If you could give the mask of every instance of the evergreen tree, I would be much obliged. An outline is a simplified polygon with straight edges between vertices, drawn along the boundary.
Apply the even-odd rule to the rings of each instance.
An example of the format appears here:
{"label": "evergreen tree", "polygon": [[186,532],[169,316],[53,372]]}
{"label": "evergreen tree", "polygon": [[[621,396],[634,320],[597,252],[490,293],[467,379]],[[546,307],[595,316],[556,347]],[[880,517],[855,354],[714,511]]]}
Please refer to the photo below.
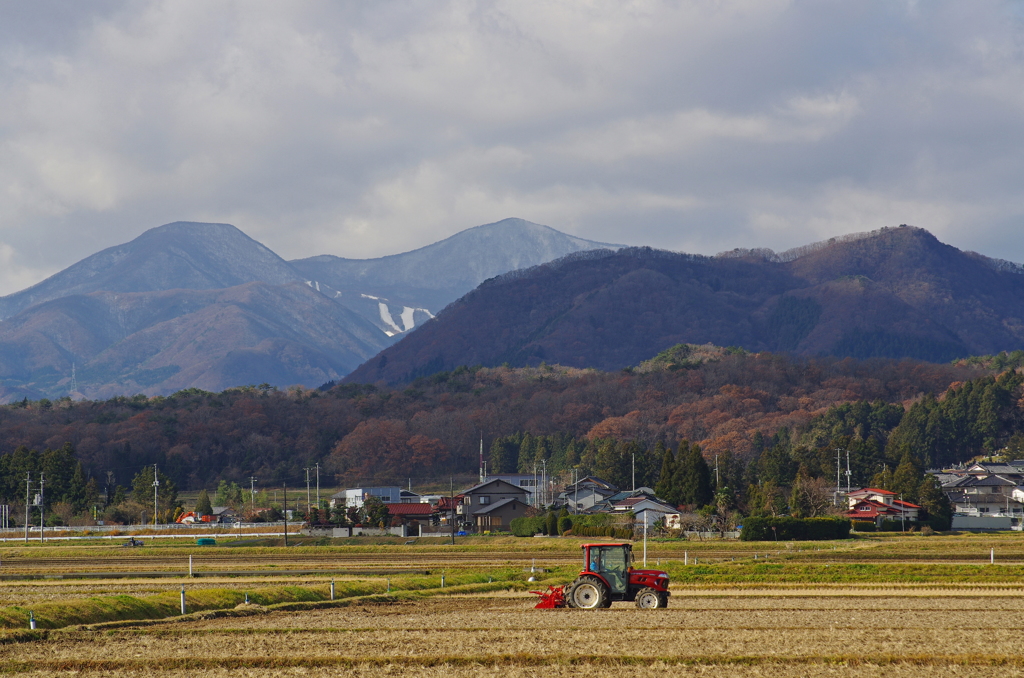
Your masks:
{"label": "evergreen tree", "polygon": [[762,453],[758,463],[758,479],[763,482],[770,482],[779,486],[790,485],[794,479],[797,469],[786,445],[780,441]]}
{"label": "evergreen tree", "polygon": [[917,503],[917,494],[922,478],[922,472],[909,450],[904,453],[899,465],[893,473],[891,491],[902,495],[902,500]]}
{"label": "evergreen tree", "polygon": [[882,489],[892,491],[893,485],[893,475],[891,469],[886,465],[881,472],[874,475],[871,480],[871,487],[878,489]]}
{"label": "evergreen tree", "polygon": [[684,440],[680,444],[677,456],[676,471],[674,477],[674,485],[679,493],[680,503],[700,507],[704,506],[710,503],[713,497],[710,479],[710,470],[707,463],[702,454],[699,446],[690,444]]}
{"label": "evergreen tree", "polygon": [[96,506],[100,503],[99,488],[96,478],[90,477],[86,484],[85,493],[85,509],[88,511],[91,507]]}
{"label": "evergreen tree", "polygon": [[517,468],[519,473],[530,473],[534,471],[535,451],[535,440],[533,436],[526,432],[523,436],[518,452]]}
{"label": "evergreen tree", "polygon": [[582,446],[581,444],[574,440],[565,447],[565,469],[569,469],[576,468],[580,463],[580,450]]}
{"label": "evergreen tree", "polygon": [[72,506],[75,514],[80,514],[88,510],[87,485],[81,462],[77,462],[74,468],[74,472],[68,482],[62,500]]}
{"label": "evergreen tree", "polygon": [[194,510],[196,514],[200,516],[205,516],[213,514],[212,506],[206,489],[205,488],[200,491]]}
{"label": "evergreen tree", "polygon": [[786,502],[781,489],[773,482],[769,481],[761,484],[747,486],[747,511],[752,517],[776,516],[786,512]]}
{"label": "evergreen tree", "polygon": [[[67,501],[68,494],[78,463],[74,455],[74,449],[70,443],[66,443],[61,447],[55,450],[45,450],[40,458],[39,469],[45,476],[45,482],[44,503],[48,507],[59,501]],[[84,497],[84,477],[80,477],[80,485],[74,491]]]}
{"label": "evergreen tree", "polygon": [[515,441],[513,436],[495,438],[492,443],[489,458],[490,463],[489,467],[492,474],[498,474],[507,473],[513,470],[518,461],[518,446]]}
{"label": "evergreen tree", "polygon": [[806,467],[801,466],[798,471],[794,480],[789,502],[790,513],[795,517],[800,518],[807,518],[814,516],[814,508],[809,504],[807,493],[805,489],[810,480]]}
{"label": "evergreen tree", "polygon": [[953,509],[937,478],[928,473],[922,480],[918,488],[918,501],[925,513],[927,518],[931,520],[935,529],[942,530],[948,530],[951,524]]}
{"label": "evergreen tree", "polygon": [[[132,489],[131,498],[135,501],[146,506],[152,506],[154,495],[154,468],[147,465],[141,469],[132,480]],[[172,509],[177,503],[177,493],[176,484],[160,470],[155,477],[159,479],[159,485],[157,493],[160,511]]]}
{"label": "evergreen tree", "polygon": [[671,449],[665,448],[663,444],[659,442],[658,445],[662,447],[661,462],[661,471],[657,482],[654,488],[657,496],[661,499],[675,506],[679,503],[678,498],[678,492],[676,492],[674,484],[675,464],[675,457]]}

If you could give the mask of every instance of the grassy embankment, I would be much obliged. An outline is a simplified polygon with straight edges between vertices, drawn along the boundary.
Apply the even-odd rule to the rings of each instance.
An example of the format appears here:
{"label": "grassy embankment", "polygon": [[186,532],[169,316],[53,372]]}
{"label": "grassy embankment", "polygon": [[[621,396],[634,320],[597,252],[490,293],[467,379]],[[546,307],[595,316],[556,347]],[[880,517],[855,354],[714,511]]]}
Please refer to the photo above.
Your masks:
{"label": "grassy embankment", "polygon": [[[489,574],[462,574],[447,577],[443,589],[439,576],[398,578],[387,581],[335,581],[335,601],[330,598],[330,585],[253,587],[245,589],[206,588],[186,590],[186,606],[189,613],[232,609],[244,604],[247,596],[251,604],[270,609],[310,609],[329,606],[343,606],[355,602],[386,602],[426,596],[526,588],[525,579],[518,571],[508,570]],[[148,596],[116,595],[35,604],[30,606],[12,606],[0,608],[0,629],[27,629],[31,611],[38,629],[52,629],[109,622],[162,619],[180,615],[180,591],[168,591]]]}

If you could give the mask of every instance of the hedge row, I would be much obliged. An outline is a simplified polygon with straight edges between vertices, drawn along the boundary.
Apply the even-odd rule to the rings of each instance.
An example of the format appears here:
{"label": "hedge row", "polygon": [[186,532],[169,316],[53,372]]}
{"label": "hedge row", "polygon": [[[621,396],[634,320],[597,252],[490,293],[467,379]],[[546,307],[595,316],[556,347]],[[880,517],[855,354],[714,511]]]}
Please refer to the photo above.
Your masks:
{"label": "hedge row", "polygon": [[795,540],[828,540],[850,538],[851,523],[850,519],[829,517],[802,519],[787,517],[746,518],[739,539],[746,541]]}
{"label": "hedge row", "polygon": [[632,528],[612,525],[585,525],[584,516],[559,516],[553,512],[540,516],[515,518],[510,522],[510,530],[515,536],[526,537],[531,537],[537,534],[559,535],[571,531],[573,535],[593,537],[604,536],[619,539],[633,539],[633,533]]}
{"label": "hedge row", "polygon": [[633,539],[633,532],[632,528],[626,528],[610,526],[585,526],[581,525],[572,527],[573,535],[590,537],[605,536],[617,539]]}
{"label": "hedge row", "polygon": [[545,533],[547,520],[545,516],[535,516],[531,517],[526,516],[513,519],[510,523],[510,530],[515,536],[524,537],[531,537],[539,533]]}

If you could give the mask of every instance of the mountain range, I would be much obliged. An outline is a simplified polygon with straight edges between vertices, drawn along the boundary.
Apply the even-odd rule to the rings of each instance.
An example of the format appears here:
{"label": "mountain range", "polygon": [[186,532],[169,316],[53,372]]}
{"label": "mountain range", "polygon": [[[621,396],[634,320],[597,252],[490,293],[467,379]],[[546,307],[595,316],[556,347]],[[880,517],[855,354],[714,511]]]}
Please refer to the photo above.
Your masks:
{"label": "mountain range", "polygon": [[902,226],[835,239],[780,254],[765,250],[737,250],[709,257],[638,248],[586,252],[488,280],[433,319],[350,374],[345,381],[399,383],[460,366],[534,366],[547,363],[612,370],[631,367],[678,343],[737,346],[750,351],[781,351],[804,355],[909,358],[939,362],[974,354],[988,354],[1024,347],[1024,274],[1021,267],[945,245],[924,229]]}
{"label": "mountain range", "polygon": [[29,288],[0,299],[0,400],[66,396],[95,398],[134,393],[163,394],[190,387],[217,390],[249,383],[314,386],[343,376],[487,278],[524,266],[531,266],[588,248],[617,247],[579,239],[518,218],[473,228],[415,251],[366,261],[324,256],[288,262],[229,224],[178,222],[151,229],[128,243],[103,250]]}

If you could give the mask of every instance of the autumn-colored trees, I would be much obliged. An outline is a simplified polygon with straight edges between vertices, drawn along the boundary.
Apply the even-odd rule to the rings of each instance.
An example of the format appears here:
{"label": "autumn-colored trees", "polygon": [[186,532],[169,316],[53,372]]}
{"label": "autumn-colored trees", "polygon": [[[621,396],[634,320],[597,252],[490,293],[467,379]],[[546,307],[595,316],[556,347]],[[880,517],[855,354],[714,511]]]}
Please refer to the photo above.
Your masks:
{"label": "autumn-colored trees", "polygon": [[440,440],[420,434],[411,434],[405,421],[389,419],[371,419],[359,423],[354,430],[337,443],[327,461],[328,470],[335,472],[341,479],[351,481],[393,482],[397,478],[409,475],[420,477],[425,473],[432,473],[448,467],[449,457],[447,448]]}
{"label": "autumn-colored trees", "polygon": [[[1004,380],[967,387],[984,374],[982,368],[881,360],[797,359],[770,354],[744,355],[724,352],[716,362],[641,372],[606,373],[557,367],[462,369],[430,376],[396,389],[344,383],[325,390],[242,388],[213,393],[192,389],[166,397],[119,397],[104,401],[21,402],[0,408],[0,501],[24,500],[24,471],[42,469],[24,461],[31,450],[58,450],[69,442],[85,481],[105,495],[127,486],[140,469],[154,464],[182,489],[210,488],[220,480],[244,484],[255,475],[262,485],[303,482],[305,466],[325,462],[343,484],[436,479],[476,471],[481,435],[492,472],[530,471],[543,463],[551,473],[576,468],[631,488],[635,461],[637,485],[657,484],[663,460],[659,443],[675,451],[683,439],[699,447],[707,461],[730,458],[729,479],[721,482],[740,491],[761,474],[788,487],[802,463],[812,477],[835,477],[835,449],[849,450],[856,480],[866,482],[887,464],[894,470],[900,457],[892,458],[893,440],[933,452],[918,454],[923,465],[1000,445],[1021,431],[1018,386]],[[921,393],[942,394],[955,381],[964,394],[911,402]],[[979,423],[966,429],[959,423],[976,414]],[[902,420],[903,401],[908,402],[914,415]],[[970,406],[957,408],[945,403],[962,400]],[[771,464],[759,462],[766,450]],[[74,474],[74,463],[60,471]]]}

